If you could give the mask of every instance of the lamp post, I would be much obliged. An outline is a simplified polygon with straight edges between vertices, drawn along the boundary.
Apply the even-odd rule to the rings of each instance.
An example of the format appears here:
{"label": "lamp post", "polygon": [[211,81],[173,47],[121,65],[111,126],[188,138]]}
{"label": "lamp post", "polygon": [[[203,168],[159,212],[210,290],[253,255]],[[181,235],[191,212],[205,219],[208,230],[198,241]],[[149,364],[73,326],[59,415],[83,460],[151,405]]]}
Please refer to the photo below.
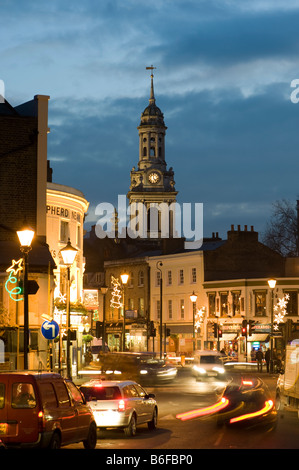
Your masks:
{"label": "lamp post", "polygon": [[102,352],[105,352],[106,338],[106,327],[105,329],[106,321],[106,311],[105,304],[106,294],[108,290],[108,287],[105,285],[101,287],[101,292],[103,295],[103,321],[102,340]]}
{"label": "lamp post", "polygon": [[75,259],[78,250],[72,246],[68,238],[68,243],[64,248],[60,250],[63,260],[64,265],[67,267],[67,300],[66,304],[67,324],[67,347],[66,351],[67,365],[67,378],[71,378],[71,369],[70,346],[70,269]]}
{"label": "lamp post", "polygon": [[274,279],[269,279],[268,282],[268,284],[270,288],[272,293],[271,300],[271,327],[270,346],[270,373],[273,373],[273,327],[274,304],[274,289],[276,285],[276,280]]}
{"label": "lamp post", "polygon": [[125,285],[127,284],[129,277],[129,275],[125,273],[124,273],[120,275],[123,286],[123,338],[122,350],[125,351],[125,330],[126,326],[125,309]]}
{"label": "lamp post", "polygon": [[196,348],[195,347],[195,314],[196,304],[197,296],[194,292],[190,295],[190,299],[192,303],[193,309],[193,350],[194,352]]}
{"label": "lamp post", "polygon": [[162,281],[163,283],[162,276],[162,272],[161,268],[163,265],[163,263],[162,262],[158,262],[156,263],[156,267],[160,272],[160,359],[162,359],[162,350],[163,338],[162,340],[163,332],[163,327],[162,308],[162,294],[163,290]]}
{"label": "lamp post", "polygon": [[28,256],[31,249],[31,244],[35,233],[30,227],[26,227],[21,230],[16,232],[19,239],[20,245],[20,249],[23,254],[24,264],[24,284],[23,288],[24,292],[24,370],[28,370],[28,358],[29,336],[29,321],[28,298]]}

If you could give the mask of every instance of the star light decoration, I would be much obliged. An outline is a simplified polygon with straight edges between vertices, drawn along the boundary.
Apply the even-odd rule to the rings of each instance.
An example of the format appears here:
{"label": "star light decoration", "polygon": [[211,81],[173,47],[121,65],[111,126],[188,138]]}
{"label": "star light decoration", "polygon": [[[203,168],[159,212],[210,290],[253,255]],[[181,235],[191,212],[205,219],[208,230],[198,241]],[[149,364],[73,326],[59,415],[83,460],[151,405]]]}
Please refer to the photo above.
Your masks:
{"label": "star light decoration", "polygon": [[273,328],[276,332],[279,328],[279,323],[283,323],[285,315],[287,314],[287,310],[286,309],[288,301],[290,297],[289,294],[285,294],[283,298],[279,298],[276,305],[274,307],[274,315]]}
{"label": "star light decoration", "polygon": [[112,297],[110,301],[110,306],[114,308],[121,308],[123,305],[122,301],[121,303],[122,293],[122,287],[120,282],[119,279],[115,278],[112,275],[111,279],[111,283],[113,288],[112,293]]}
{"label": "star light decoration", "polygon": [[195,316],[194,329],[196,333],[199,331],[203,323],[204,319],[205,312],[206,308],[205,307],[201,307],[196,313]]}
{"label": "star light decoration", "polygon": [[[18,295],[22,293],[22,289],[18,284],[18,275],[23,269],[23,258],[21,258],[17,261],[13,259],[12,261],[12,265],[5,271],[9,273],[9,276],[5,284],[5,288],[9,295],[11,299],[17,302],[23,300],[23,296],[22,298],[18,298]],[[13,285],[16,284],[15,288]]]}

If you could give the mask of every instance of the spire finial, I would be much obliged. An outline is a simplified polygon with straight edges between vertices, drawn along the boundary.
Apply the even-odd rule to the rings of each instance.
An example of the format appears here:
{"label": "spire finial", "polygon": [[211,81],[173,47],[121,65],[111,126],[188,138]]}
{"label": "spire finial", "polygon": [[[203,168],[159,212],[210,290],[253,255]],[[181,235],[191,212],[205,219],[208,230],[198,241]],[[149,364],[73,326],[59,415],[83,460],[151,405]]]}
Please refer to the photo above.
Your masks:
{"label": "spire finial", "polygon": [[152,65],[148,67],[146,67],[146,70],[151,70],[151,87],[150,98],[149,100],[150,104],[155,104],[154,90],[153,79],[154,75],[153,74],[153,70],[157,68]]}

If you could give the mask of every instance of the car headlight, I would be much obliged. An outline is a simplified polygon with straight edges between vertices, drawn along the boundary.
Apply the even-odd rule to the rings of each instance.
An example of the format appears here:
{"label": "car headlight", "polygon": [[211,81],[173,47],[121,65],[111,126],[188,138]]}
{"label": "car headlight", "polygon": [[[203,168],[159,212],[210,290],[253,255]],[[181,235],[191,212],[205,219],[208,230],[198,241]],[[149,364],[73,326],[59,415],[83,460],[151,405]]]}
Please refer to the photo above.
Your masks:
{"label": "car headlight", "polygon": [[140,370],[140,374],[145,375],[149,372],[146,370]]}
{"label": "car headlight", "polygon": [[225,371],[225,369],[221,367],[213,367],[213,370],[221,374],[223,374]]}
{"label": "car headlight", "polygon": [[206,374],[206,370],[200,367],[195,365],[194,367],[193,365],[193,369],[197,372],[201,374]]}

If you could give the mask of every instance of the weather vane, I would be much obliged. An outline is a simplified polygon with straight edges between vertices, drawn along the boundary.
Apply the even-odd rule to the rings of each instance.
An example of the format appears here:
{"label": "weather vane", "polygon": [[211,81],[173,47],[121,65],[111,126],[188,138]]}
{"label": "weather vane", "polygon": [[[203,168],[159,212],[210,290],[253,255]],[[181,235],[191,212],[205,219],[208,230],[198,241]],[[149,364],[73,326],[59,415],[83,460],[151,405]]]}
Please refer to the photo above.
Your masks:
{"label": "weather vane", "polygon": [[152,65],[148,67],[146,67],[146,70],[151,70],[152,71],[151,75],[153,78],[153,70],[157,68]]}

